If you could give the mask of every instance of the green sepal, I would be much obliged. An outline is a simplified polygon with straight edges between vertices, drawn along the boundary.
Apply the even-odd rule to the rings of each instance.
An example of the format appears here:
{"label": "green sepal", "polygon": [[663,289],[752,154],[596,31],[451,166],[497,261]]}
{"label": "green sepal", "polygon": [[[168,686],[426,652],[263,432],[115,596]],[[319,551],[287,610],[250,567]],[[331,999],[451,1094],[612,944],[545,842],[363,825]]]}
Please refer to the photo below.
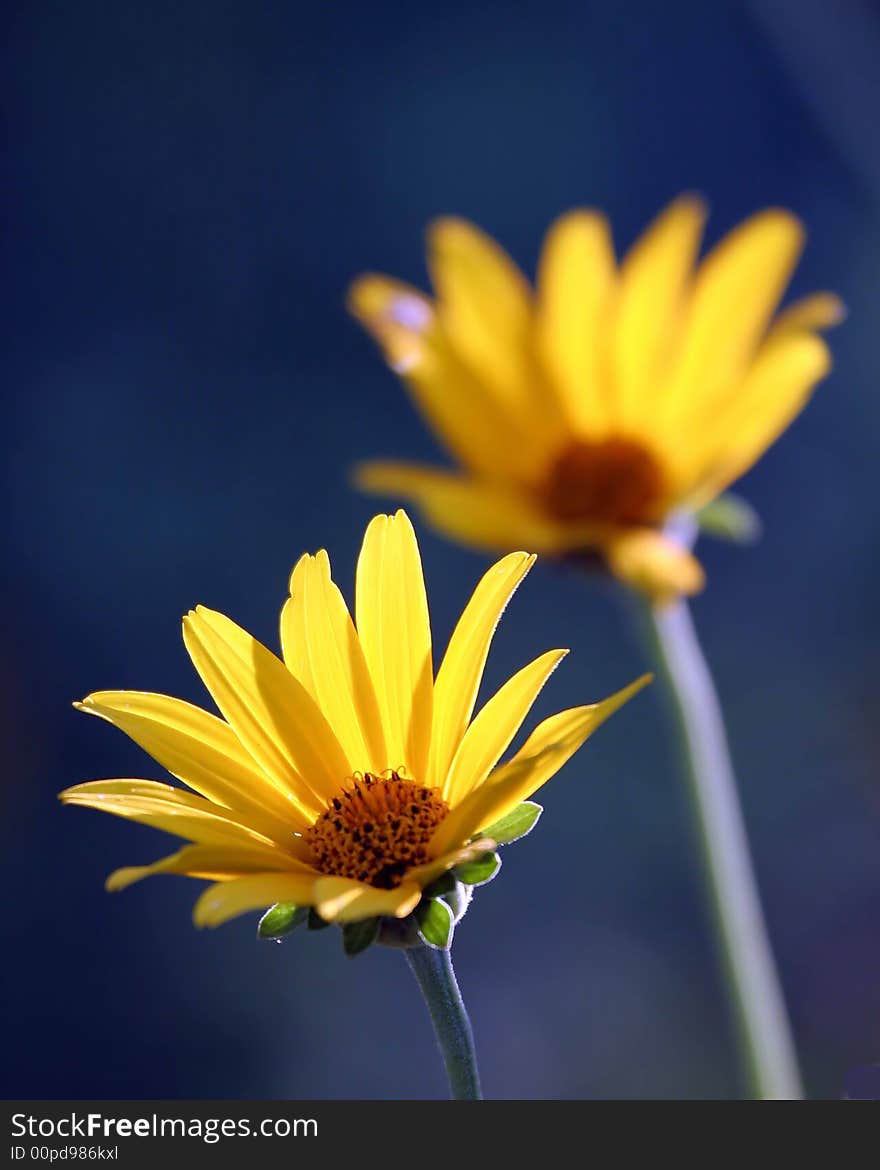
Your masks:
{"label": "green sepal", "polygon": [[447,870],[422,892],[426,898],[436,898],[452,892],[455,888],[456,884],[456,880],[451,871]]}
{"label": "green sepal", "polygon": [[376,941],[379,933],[380,921],[379,917],[375,917],[344,924],[342,929],[344,953],[349,957],[353,957],[363,952]]}
{"label": "green sepal", "polygon": [[258,937],[264,939],[278,939],[287,935],[307,920],[309,916],[309,908],[296,906],[292,903],[279,902],[269,908],[260,919],[257,930]]}
{"label": "green sepal", "polygon": [[332,924],[321,917],[314,908],[309,908],[307,923],[307,927],[309,931],[323,930]]}
{"label": "green sepal", "polygon": [[415,912],[419,936],[425,944],[435,949],[447,949],[452,941],[454,922],[453,912],[446,902],[439,899],[423,898]]}
{"label": "green sepal", "polygon": [[732,542],[742,544],[750,544],[758,540],[761,534],[761,521],[756,511],[746,500],[732,493],[725,493],[710,502],[697,512],[695,518],[701,532]]}
{"label": "green sepal", "polygon": [[523,801],[510,812],[483,830],[479,836],[494,840],[497,845],[505,845],[517,840],[528,834],[537,823],[543,811],[542,806],[532,801]]}
{"label": "green sepal", "polygon": [[456,866],[453,871],[457,879],[464,884],[470,886],[480,886],[492,880],[497,874],[501,867],[501,860],[497,853],[489,853],[469,862]]}

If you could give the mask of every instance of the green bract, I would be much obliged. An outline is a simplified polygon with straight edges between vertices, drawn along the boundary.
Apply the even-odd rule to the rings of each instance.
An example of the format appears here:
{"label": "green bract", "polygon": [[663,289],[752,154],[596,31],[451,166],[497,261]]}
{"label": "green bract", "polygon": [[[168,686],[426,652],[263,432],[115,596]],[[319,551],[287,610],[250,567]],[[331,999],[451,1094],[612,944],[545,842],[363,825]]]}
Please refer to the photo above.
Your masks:
{"label": "green bract", "polygon": [[265,912],[258,924],[258,937],[266,939],[278,939],[290,933],[309,918],[309,911],[308,907],[299,907],[292,903],[277,903]]}
{"label": "green bract", "polygon": [[451,943],[454,924],[453,911],[442,899],[423,899],[415,913],[419,935],[424,942],[429,946],[440,949],[448,948]]}
{"label": "green bract", "polygon": [[535,825],[543,812],[542,806],[532,801],[524,801],[506,815],[483,830],[481,836],[494,840],[497,845],[508,844],[523,837],[529,833]]}
{"label": "green bract", "polygon": [[475,860],[455,867],[454,872],[456,878],[466,885],[473,886],[483,885],[493,879],[501,868],[501,860],[497,853],[490,853]]}
{"label": "green bract", "polygon": [[346,955],[352,957],[367,949],[376,940],[379,933],[380,918],[371,918],[343,925],[343,947]]}
{"label": "green bract", "polygon": [[725,493],[703,507],[696,515],[696,521],[701,531],[710,535],[736,543],[746,544],[755,542],[761,535],[761,521],[757,513],[749,503],[733,493]]}

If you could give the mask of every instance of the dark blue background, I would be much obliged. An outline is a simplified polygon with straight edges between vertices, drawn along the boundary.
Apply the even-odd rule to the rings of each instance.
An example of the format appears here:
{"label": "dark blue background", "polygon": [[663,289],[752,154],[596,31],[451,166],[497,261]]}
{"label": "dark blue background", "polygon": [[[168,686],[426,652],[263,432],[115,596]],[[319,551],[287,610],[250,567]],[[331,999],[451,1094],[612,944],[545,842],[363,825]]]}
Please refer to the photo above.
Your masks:
{"label": "dark blue background", "polygon": [[[852,1069],[880,1058],[880,837],[878,695],[878,281],[877,8],[853,1],[542,3],[96,4],[19,5],[5,51],[12,225],[7,234],[6,597],[0,676],[4,749],[2,815],[5,1095],[44,1097],[437,1097],[445,1092],[426,1017],[400,955],[383,950],[345,962],[335,932],[258,946],[251,917],[214,932],[194,932],[189,917],[198,884],[163,877],[111,898],[100,886],[110,868],[157,858],[172,842],[151,830],[56,804],[60,787],[99,776],[162,774],[118,733],[68,706],[93,688],[134,687],[204,699],[179,639],[179,615],[198,600],[224,610],[273,645],[289,567],[302,550],[327,545],[348,595],[360,535],[376,504],[349,491],[345,469],[361,456],[438,457],[400,388],[342,309],[347,279],[368,267],[424,282],[421,229],[438,212],[472,216],[531,269],[548,220],[575,203],[610,211],[621,246],[680,189],[701,189],[712,202],[711,238],[760,206],[780,202],[804,217],[811,237],[795,290],[838,289],[852,314],[833,340],[837,368],[802,418],[741,486],[765,518],[766,539],[754,550],[702,545],[712,583],[695,610],[724,695],[762,889],[811,1092],[837,1096]],[[503,878],[487,888],[457,934],[457,964],[479,1041],[489,1096],[723,1096],[737,1091],[731,1038],[707,932],[687,820],[655,694],[647,694],[611,722],[549,788],[541,830],[507,852]],[[542,698],[538,714],[605,695],[645,667],[611,592],[539,563],[502,623],[488,677],[491,684],[549,645],[574,648]],[[420,530],[438,646],[486,562]]]}

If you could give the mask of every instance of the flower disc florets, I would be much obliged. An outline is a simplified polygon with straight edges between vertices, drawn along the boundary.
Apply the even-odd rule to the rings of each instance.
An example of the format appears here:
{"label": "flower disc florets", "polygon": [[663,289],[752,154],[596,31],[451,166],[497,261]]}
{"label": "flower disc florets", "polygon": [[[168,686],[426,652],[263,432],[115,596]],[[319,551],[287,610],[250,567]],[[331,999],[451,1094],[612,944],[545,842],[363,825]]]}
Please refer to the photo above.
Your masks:
{"label": "flower disc florets", "polygon": [[326,809],[307,831],[305,837],[312,851],[316,868],[326,874],[351,878],[385,890],[398,886],[407,870],[430,860],[428,845],[435,830],[450,809],[436,789],[426,788],[393,770],[381,776],[367,772],[355,775],[330,802]]}

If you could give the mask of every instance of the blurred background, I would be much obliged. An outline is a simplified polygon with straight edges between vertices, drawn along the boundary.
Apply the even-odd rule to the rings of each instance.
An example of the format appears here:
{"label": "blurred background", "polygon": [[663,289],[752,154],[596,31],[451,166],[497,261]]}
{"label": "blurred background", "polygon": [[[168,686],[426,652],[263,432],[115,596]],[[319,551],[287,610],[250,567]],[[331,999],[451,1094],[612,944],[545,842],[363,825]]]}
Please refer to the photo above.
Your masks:
{"label": "blurred background", "polygon": [[[342,308],[347,280],[377,267],[423,285],[422,228],[437,213],[462,213],[492,232],[530,272],[547,222],[574,204],[609,210],[620,248],[679,190],[698,189],[711,201],[710,243],[756,208],[778,202],[804,217],[811,239],[792,292],[837,289],[851,317],[831,338],[837,367],[797,424],[738,487],[765,519],[763,543],[749,550],[702,542],[711,585],[694,607],[726,706],[760,881],[810,1094],[838,1097],[853,1071],[880,1059],[880,550],[878,543],[880,148],[876,134],[880,10],[869,2],[808,0],[465,3],[91,3],[15,6],[3,53],[9,142],[5,375],[5,610],[0,657],[4,746],[0,855],[7,895],[0,976],[7,1097],[440,1098],[446,1089],[426,1014],[400,955],[380,949],[346,962],[336,931],[258,944],[253,914],[214,932],[195,932],[189,917],[199,883],[163,877],[110,897],[101,888],[110,869],[156,859],[174,843],[153,830],[57,804],[56,791],[76,781],[111,776],[164,777],[119,731],[73,712],[69,702],[96,688],[134,687],[206,701],[179,639],[179,616],[196,601],[221,609],[273,646],[289,569],[301,551],[326,546],[349,597],[360,536],[377,503],[349,490],[346,469],[361,456],[440,457],[400,387]],[[687,817],[658,700],[650,691],[610,723],[544,792],[541,829],[506,852],[503,878],[484,889],[456,936],[457,966],[478,1039],[489,1097],[727,1097],[739,1092],[733,1042],[709,937]],[[489,664],[488,687],[551,644],[573,646],[535,715],[607,695],[645,666],[613,592],[540,563],[506,614]],[[419,526],[438,648],[487,560],[450,546]]]}

